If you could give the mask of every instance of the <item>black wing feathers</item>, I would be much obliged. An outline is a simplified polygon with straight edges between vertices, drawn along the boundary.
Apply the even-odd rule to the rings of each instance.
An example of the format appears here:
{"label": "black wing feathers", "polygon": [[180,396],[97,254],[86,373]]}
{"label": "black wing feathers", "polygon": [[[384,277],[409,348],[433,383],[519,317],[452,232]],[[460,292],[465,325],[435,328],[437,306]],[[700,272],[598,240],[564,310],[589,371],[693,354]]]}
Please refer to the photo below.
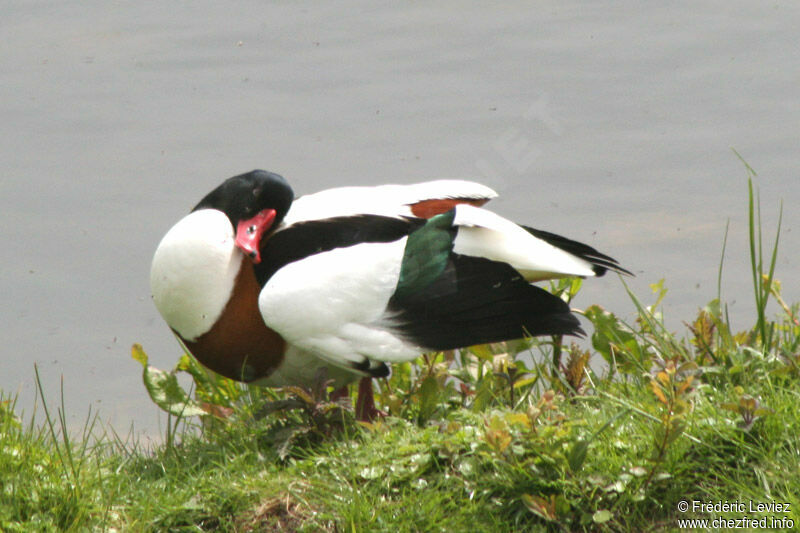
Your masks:
{"label": "black wing feathers", "polygon": [[532,235],[547,242],[552,245],[587,261],[593,265],[593,270],[597,276],[601,276],[605,274],[608,269],[622,274],[633,275],[631,272],[619,266],[616,260],[587,245],[550,232],[525,226],[521,226]]}
{"label": "black wing feathers", "polygon": [[350,363],[351,368],[364,375],[367,375],[374,378],[382,378],[390,375],[390,369],[384,362],[377,363],[366,358],[361,363]]}
{"label": "black wing feathers", "polygon": [[579,323],[564,301],[544,290],[529,284],[511,265],[482,258],[453,254],[441,276],[422,291],[399,298],[393,297],[389,303],[396,329],[412,342],[429,349],[442,350],[537,335],[558,334],[583,335]]}

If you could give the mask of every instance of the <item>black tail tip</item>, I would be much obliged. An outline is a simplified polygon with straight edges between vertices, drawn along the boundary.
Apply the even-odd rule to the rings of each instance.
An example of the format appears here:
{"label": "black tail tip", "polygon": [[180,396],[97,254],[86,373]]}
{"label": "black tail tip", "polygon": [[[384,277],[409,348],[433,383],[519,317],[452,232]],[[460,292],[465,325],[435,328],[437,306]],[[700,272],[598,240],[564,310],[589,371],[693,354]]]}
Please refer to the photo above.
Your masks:
{"label": "black tail tip", "polygon": [[378,363],[365,358],[363,361],[356,363],[351,363],[352,368],[360,373],[365,374],[373,378],[379,378],[388,377],[390,373],[390,368],[383,362]]}

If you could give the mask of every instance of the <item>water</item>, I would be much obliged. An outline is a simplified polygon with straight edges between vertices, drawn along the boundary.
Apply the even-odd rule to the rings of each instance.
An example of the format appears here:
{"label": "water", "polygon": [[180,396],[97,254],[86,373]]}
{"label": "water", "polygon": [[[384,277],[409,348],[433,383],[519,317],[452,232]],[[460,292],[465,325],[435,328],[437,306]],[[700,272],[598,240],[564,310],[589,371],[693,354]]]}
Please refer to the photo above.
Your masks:
{"label": "water", "polygon": [[[722,288],[738,328],[749,326],[753,309],[747,256],[746,171],[731,149],[735,148],[757,171],[767,240],[772,240],[780,199],[786,204],[777,273],[788,300],[797,300],[798,200],[797,155],[800,151],[800,48],[795,45],[800,9],[794,2],[755,3],[743,1],[655,4],[621,2],[505,2],[502,9],[458,2],[382,4],[352,0],[338,4],[240,2],[234,7],[211,2],[27,2],[6,1],[0,26],[0,122],[2,278],[0,389],[19,394],[19,409],[31,413],[34,398],[33,365],[38,364],[49,403],[57,402],[62,375],[67,414],[77,426],[91,406],[118,429],[157,433],[158,415],[141,386],[139,365],[130,358],[131,343],[142,342],[156,367],[171,367],[180,351],[149,300],[148,273],[151,255],[162,234],[223,177],[260,167],[284,174],[300,194],[338,185],[414,181],[437,177],[468,177],[482,180],[502,193],[492,208],[510,218],[587,242],[614,256],[638,275],[629,285],[647,301],[649,283],[667,278],[667,322],[676,329],[714,295],[725,225],[731,223]],[[633,308],[616,276],[589,281],[575,306],[599,303],[625,317]]]}

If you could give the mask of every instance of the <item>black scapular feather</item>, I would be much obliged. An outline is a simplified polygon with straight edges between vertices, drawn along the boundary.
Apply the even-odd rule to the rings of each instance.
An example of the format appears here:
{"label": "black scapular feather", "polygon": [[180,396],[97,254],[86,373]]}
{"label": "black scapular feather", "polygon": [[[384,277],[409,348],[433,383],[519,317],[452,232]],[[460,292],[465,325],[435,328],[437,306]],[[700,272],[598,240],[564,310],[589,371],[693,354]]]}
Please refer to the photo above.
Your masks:
{"label": "black scapular feather", "polygon": [[414,219],[389,217],[374,215],[357,215],[307,221],[294,224],[275,233],[262,243],[261,250],[262,262],[254,266],[257,279],[262,287],[281,268],[288,264],[316,254],[361,243],[374,242],[392,242],[405,236],[425,222]]}

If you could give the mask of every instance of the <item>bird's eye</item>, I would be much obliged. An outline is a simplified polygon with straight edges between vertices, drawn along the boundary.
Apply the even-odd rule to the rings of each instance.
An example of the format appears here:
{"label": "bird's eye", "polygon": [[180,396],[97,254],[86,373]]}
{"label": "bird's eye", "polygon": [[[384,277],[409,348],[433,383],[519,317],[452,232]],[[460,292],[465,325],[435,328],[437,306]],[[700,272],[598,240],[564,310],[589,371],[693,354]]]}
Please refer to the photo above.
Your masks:
{"label": "bird's eye", "polygon": [[256,230],[256,225],[252,225],[247,228],[247,233],[252,235]]}

